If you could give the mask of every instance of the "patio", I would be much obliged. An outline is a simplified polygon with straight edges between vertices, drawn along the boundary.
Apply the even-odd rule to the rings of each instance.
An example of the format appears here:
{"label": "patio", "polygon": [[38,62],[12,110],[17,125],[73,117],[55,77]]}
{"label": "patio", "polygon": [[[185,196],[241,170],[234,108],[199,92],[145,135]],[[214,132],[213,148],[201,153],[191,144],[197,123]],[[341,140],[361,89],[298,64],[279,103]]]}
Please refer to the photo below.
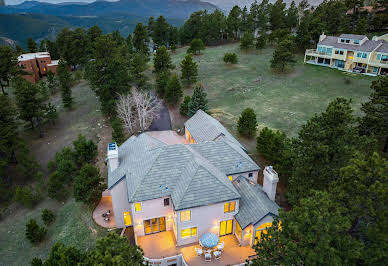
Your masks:
{"label": "patio", "polygon": [[[101,226],[105,228],[114,228],[116,227],[115,218],[113,211],[112,202],[111,196],[109,190],[105,190],[102,194],[101,200],[93,212],[93,218],[96,223]],[[108,211],[108,210],[112,211],[109,217],[109,221],[105,221],[103,216],[102,215]]]}
{"label": "patio", "polygon": [[184,136],[181,136],[177,134],[177,132],[169,130],[170,131],[152,131],[146,132],[146,134],[159,140],[169,145],[176,144],[188,144]]}
{"label": "patio", "polygon": [[240,247],[238,242],[234,235],[225,236],[220,238],[220,242],[225,242],[225,247],[219,260],[215,260],[213,256],[211,262],[206,262],[203,255],[198,257],[194,248],[199,248],[199,244],[193,244],[177,247],[174,234],[171,230],[166,232],[164,232],[137,238],[137,243],[144,251],[145,258],[156,259],[170,257],[181,253],[188,265],[234,265],[244,263],[247,258],[255,255],[255,251],[249,246]]}

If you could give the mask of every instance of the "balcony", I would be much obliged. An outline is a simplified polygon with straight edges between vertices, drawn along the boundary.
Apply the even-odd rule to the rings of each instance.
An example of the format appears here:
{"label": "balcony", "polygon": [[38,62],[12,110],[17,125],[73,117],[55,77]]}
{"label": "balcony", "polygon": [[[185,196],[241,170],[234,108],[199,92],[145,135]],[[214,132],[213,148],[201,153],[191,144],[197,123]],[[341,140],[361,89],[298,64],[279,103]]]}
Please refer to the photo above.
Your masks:
{"label": "balcony", "polygon": [[245,263],[246,260],[255,256],[255,251],[249,246],[241,247],[234,235],[230,235],[220,238],[220,241],[225,243],[225,247],[219,260],[215,260],[213,256],[211,262],[205,262],[204,256],[196,256],[195,247],[199,248],[199,244],[196,243],[177,247],[175,237],[173,231],[169,231],[145,236],[137,237],[137,244],[143,249],[145,257],[152,261],[159,259],[168,258],[182,254],[185,262],[189,265],[235,265]]}
{"label": "balcony", "polygon": [[310,56],[318,57],[331,58],[332,55],[331,54],[327,54],[325,53],[319,52],[315,49],[307,49],[305,53],[305,55]]}

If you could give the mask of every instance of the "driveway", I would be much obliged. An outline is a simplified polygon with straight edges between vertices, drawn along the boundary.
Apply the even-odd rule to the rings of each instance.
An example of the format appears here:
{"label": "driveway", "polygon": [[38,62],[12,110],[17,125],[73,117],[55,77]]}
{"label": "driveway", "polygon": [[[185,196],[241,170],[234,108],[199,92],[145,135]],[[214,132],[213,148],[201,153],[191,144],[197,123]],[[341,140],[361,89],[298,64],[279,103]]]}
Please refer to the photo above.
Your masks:
{"label": "driveway", "polygon": [[159,111],[159,115],[158,118],[154,119],[151,124],[147,131],[161,131],[170,130],[172,129],[170,115],[168,110],[165,104],[161,100],[161,107]]}

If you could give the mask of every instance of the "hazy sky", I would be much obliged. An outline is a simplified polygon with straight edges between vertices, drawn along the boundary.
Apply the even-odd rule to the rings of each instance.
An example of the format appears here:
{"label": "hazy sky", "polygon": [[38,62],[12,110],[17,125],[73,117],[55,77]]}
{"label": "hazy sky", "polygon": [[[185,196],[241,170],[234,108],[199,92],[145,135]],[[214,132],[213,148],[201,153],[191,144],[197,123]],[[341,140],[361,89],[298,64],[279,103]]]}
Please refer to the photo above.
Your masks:
{"label": "hazy sky", "polygon": [[[53,3],[70,2],[93,2],[96,0],[38,0],[36,1],[43,2]],[[8,5],[18,4],[23,2],[26,0],[5,0],[5,3]],[[113,0],[109,0],[111,1]]]}

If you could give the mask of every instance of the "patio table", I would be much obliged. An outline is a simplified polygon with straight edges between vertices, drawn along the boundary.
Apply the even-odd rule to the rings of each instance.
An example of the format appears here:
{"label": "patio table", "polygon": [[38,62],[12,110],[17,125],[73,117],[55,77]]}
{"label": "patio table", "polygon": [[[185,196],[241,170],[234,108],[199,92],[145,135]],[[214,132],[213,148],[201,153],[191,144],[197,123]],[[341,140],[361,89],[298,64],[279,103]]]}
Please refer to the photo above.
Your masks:
{"label": "patio table", "polygon": [[219,242],[219,236],[213,233],[205,233],[205,234],[201,236],[200,240],[199,240],[201,245],[206,248],[212,248],[216,247]]}

